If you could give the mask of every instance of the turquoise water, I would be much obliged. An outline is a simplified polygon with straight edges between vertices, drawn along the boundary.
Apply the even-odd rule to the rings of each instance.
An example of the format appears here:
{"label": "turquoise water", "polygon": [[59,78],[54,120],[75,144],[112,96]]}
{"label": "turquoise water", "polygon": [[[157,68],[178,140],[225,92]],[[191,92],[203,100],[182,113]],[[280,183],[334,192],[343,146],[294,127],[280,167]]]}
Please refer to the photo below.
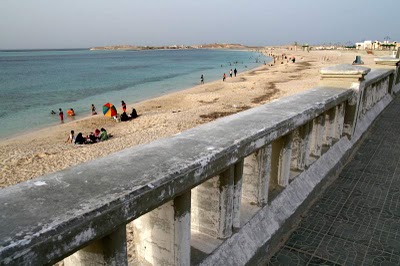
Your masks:
{"label": "turquoise water", "polygon": [[[205,75],[205,83],[222,78],[224,72],[228,75],[230,69],[236,68],[239,73],[250,69],[270,60],[258,53],[242,51],[216,50],[167,50],[145,51],[118,51],[60,50],[58,51],[36,51],[0,52],[0,137],[7,137],[11,135],[46,127],[60,123],[58,115],[50,115],[51,110],[58,112],[59,107],[63,109],[65,116],[68,109],[73,108],[76,113],[75,120],[90,115],[90,107],[93,102],[100,114],[103,103],[110,102],[114,104],[120,109],[121,99],[130,104],[171,92],[191,87],[199,84],[201,74]],[[68,117],[64,119],[66,123],[71,121]]]}

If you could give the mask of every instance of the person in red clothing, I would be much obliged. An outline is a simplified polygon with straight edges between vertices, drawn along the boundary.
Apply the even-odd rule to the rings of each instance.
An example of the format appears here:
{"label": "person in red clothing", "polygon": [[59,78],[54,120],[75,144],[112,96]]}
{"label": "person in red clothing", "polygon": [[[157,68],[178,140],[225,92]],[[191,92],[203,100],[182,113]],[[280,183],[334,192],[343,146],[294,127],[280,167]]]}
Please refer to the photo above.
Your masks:
{"label": "person in red clothing", "polygon": [[122,101],[122,106],[123,112],[126,112],[126,105],[124,101]]}
{"label": "person in red clothing", "polygon": [[63,112],[61,108],[59,108],[59,114],[60,120],[62,123],[64,119],[63,118]]}

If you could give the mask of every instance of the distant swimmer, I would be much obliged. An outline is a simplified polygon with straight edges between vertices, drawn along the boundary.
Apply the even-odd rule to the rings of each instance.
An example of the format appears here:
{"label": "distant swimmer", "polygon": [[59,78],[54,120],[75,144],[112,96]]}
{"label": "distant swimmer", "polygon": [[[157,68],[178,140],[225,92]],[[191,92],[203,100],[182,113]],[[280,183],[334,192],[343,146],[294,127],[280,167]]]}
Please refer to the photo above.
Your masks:
{"label": "distant swimmer", "polygon": [[56,113],[53,109],[51,112],[51,115],[55,115]]}
{"label": "distant swimmer", "polygon": [[75,112],[74,112],[73,108],[70,108],[67,112],[68,116],[75,116]]}
{"label": "distant swimmer", "polygon": [[204,84],[204,77],[202,73],[201,78],[201,84]]}

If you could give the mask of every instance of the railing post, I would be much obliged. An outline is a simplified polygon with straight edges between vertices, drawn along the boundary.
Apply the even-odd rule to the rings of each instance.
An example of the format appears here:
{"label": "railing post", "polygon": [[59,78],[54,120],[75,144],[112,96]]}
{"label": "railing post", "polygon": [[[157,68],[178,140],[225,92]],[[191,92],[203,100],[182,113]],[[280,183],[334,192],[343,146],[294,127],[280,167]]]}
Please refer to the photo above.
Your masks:
{"label": "railing post", "polygon": [[233,228],[240,228],[241,225],[240,220],[240,215],[241,201],[242,195],[243,179],[243,175],[244,161],[243,159],[241,160],[235,164],[234,169],[234,181],[233,212],[233,219],[232,217],[233,223]]}
{"label": "railing post", "polygon": [[335,141],[340,139],[342,137],[343,131],[344,122],[345,108],[345,103],[340,103],[342,104],[337,105],[335,109],[335,117],[334,136]]}
{"label": "railing post", "polygon": [[232,233],[233,217],[234,180],[234,164],[219,175],[214,177],[199,185],[192,190],[192,221],[191,219],[192,229],[211,236],[222,239],[230,237]]}
{"label": "railing post", "polygon": [[278,186],[285,187],[289,184],[290,174],[291,162],[293,133],[290,133],[272,142],[271,168],[271,177]]}
{"label": "railing post", "polygon": [[126,226],[124,225],[119,227],[112,233],[100,239],[93,242],[89,245],[80,250],[68,257],[64,259],[64,266],[73,266],[96,265],[110,265],[115,266],[124,265],[128,265],[127,255],[126,240]]}
{"label": "railing post", "polygon": [[306,123],[306,124],[300,127],[299,130],[299,135],[301,140],[299,146],[298,150],[297,163],[297,169],[301,171],[305,170],[305,169],[308,165],[309,158],[310,152],[310,146],[311,142],[310,139],[311,131],[310,123]]}
{"label": "railing post", "polygon": [[356,125],[360,108],[361,108],[364,91],[364,77],[369,73],[371,69],[365,67],[350,65],[337,65],[321,69],[321,86],[345,88],[352,89],[354,93],[353,97],[347,102],[346,106],[344,122],[344,133],[350,138],[351,138],[355,130]]}
{"label": "railing post", "polygon": [[335,132],[336,112],[336,108],[332,108],[326,112],[325,119],[325,128],[323,144],[327,146],[331,146],[333,143],[334,136]]}
{"label": "railing post", "polygon": [[325,114],[321,114],[321,115],[312,120],[313,125],[312,127],[311,154],[312,155],[318,158],[321,156],[322,152],[323,139],[325,130]]}
{"label": "railing post", "polygon": [[243,192],[243,196],[250,201],[255,203],[259,206],[263,206],[268,203],[268,195],[270,178],[272,145],[267,145],[254,153],[245,158],[244,179]]}
{"label": "railing post", "polygon": [[191,240],[190,222],[191,190],[190,190],[150,212],[140,217],[133,222],[134,228],[134,239],[138,261],[145,261],[154,265],[190,265],[190,238]]}

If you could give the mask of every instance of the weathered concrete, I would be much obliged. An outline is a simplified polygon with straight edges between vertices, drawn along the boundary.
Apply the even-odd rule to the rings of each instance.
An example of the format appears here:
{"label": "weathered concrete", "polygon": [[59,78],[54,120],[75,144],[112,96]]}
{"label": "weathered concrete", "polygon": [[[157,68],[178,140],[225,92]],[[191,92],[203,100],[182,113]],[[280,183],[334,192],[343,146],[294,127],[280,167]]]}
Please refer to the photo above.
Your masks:
{"label": "weathered concrete", "polygon": [[316,157],[320,157],[322,153],[323,138],[325,134],[325,116],[324,114],[319,116],[312,121],[312,125],[311,146],[311,155],[315,156]]}
{"label": "weathered concrete", "polygon": [[282,187],[286,187],[289,183],[290,175],[291,164],[292,154],[292,150],[293,132],[292,132],[272,142],[271,165],[271,180],[276,184]]}
{"label": "weathered concrete", "polygon": [[0,257],[3,264],[43,264],[55,262],[81,248],[91,241],[109,234],[116,228],[158,207],[191,188],[218,174],[245,157],[271,142],[283,136],[349,98],[353,92],[343,89],[318,87],[306,92],[203,125],[167,139],[161,139],[147,145],[139,146],[65,170],[0,190],[0,199],[2,205],[0,235]]}
{"label": "weathered concrete", "polygon": [[93,265],[109,265],[111,266],[128,265],[128,260],[126,242],[126,226],[120,226],[119,228],[110,234],[103,238],[95,241],[88,246],[82,249],[65,259],[64,260],[64,266],[70,266]]}
{"label": "weathered concrete", "polygon": [[199,185],[192,190],[193,197],[191,206],[192,214],[191,224],[192,230],[198,231],[205,234],[222,239],[230,237],[232,233],[233,224],[234,182],[234,171],[235,167],[231,166],[219,175],[210,179]]}
{"label": "weathered concrete", "polygon": [[136,255],[139,261],[145,261],[154,265],[190,265],[190,211],[191,193],[190,190],[182,195],[144,215],[134,221],[134,238],[136,250]]}
{"label": "weathered concrete", "polygon": [[[392,89],[389,93],[398,94],[400,91],[400,60],[398,56],[395,58],[388,57],[376,58],[374,59],[376,64],[379,65],[383,65],[384,67],[388,67],[394,71],[394,73],[392,77],[391,76]],[[399,51],[397,51],[397,55],[399,55]]]}
{"label": "weathered concrete", "polygon": [[[400,248],[399,244],[400,216],[399,204],[400,200],[399,150],[400,144],[400,124],[398,118],[400,114],[400,98],[396,98],[388,108],[382,112],[351,161],[345,167],[338,178],[311,207],[307,213],[302,215],[302,219],[291,235],[287,237],[281,249],[268,261],[260,261],[259,265],[400,265]],[[375,114],[380,112],[379,108],[374,110]]]}
{"label": "weathered concrete", "polygon": [[267,145],[267,146],[259,150],[245,158],[244,163],[244,180],[242,188],[242,194],[244,198],[252,203],[262,206],[268,202],[268,195],[270,179],[270,175],[271,159],[272,149],[271,145]]}
{"label": "weathered concrete", "polygon": [[350,155],[351,151],[366,132],[376,118],[382,111],[392,101],[392,96],[388,94],[374,105],[358,122],[352,138],[350,139],[345,136],[331,146],[329,150],[325,153],[306,170],[303,172],[282,191],[272,202],[257,213],[250,222],[243,225],[241,229],[227,241],[222,244],[214,251],[212,255],[206,258],[200,265],[243,265],[251,260],[259,249],[252,247],[258,247],[263,246],[263,250],[268,250],[268,244],[271,239],[280,236],[275,235],[290,217],[299,209],[301,205],[321,182],[328,176],[335,176],[342,169]]}

